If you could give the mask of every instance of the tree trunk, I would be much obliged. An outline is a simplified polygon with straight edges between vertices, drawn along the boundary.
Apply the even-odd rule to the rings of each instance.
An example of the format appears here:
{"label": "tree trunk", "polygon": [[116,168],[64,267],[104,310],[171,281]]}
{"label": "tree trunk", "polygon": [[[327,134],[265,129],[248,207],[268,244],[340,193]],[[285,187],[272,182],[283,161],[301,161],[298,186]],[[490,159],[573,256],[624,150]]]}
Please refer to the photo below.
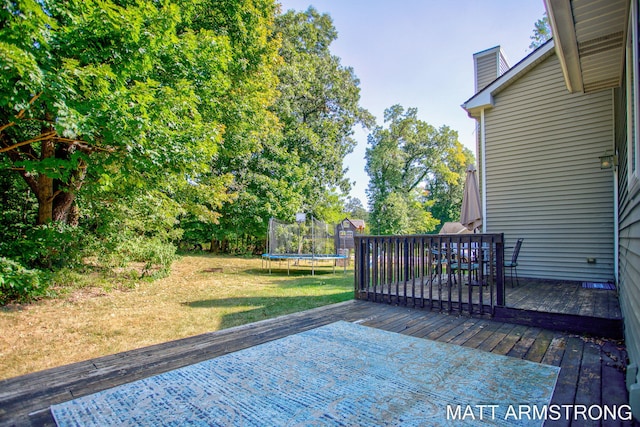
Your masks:
{"label": "tree trunk", "polygon": [[[53,180],[54,179],[40,172],[37,182],[37,188],[38,210],[37,225],[45,224],[51,221],[53,217]],[[55,156],[55,146],[52,140],[44,140],[41,144],[41,161]]]}
{"label": "tree trunk", "polygon": [[[86,174],[85,164],[81,160],[78,169],[74,170],[68,184],[64,184],[58,181],[54,182],[54,190],[61,190],[56,192],[57,194],[53,202],[53,221],[60,221],[73,226],[77,226],[79,221],[79,210],[75,202],[77,193],[83,185]],[[69,158],[73,150],[67,147],[63,149],[57,150],[56,157],[61,158]]]}
{"label": "tree trunk", "polygon": [[213,254],[217,254],[219,253],[219,249],[218,240],[215,238],[217,237],[212,237],[210,245],[209,252]]}
{"label": "tree trunk", "polygon": [[69,224],[71,225],[72,215],[71,215],[74,205],[75,198],[75,194],[71,192],[62,192],[57,195],[54,200],[52,212],[52,217],[53,221],[57,221]]}
{"label": "tree trunk", "polygon": [[[84,183],[86,172],[86,165],[81,159],[76,167],[72,171],[68,181],[64,182],[53,178],[41,171],[36,175],[22,168],[16,169],[23,178],[37,199],[38,203],[37,226],[54,221],[61,221],[71,225],[78,225],[79,211],[75,203],[76,195]],[[40,130],[40,137],[49,139],[34,138],[33,141],[40,141],[40,154],[36,152],[32,145],[22,145],[5,152],[11,161],[15,163],[27,159],[33,159],[39,156],[39,161],[44,162],[53,159],[70,160],[75,150],[80,149],[90,155],[91,150],[78,144],[58,143],[54,127],[49,124],[54,122],[53,116],[49,113],[45,113],[44,124]],[[10,148],[14,141],[7,141],[1,140],[3,134],[0,133],[0,146]]]}

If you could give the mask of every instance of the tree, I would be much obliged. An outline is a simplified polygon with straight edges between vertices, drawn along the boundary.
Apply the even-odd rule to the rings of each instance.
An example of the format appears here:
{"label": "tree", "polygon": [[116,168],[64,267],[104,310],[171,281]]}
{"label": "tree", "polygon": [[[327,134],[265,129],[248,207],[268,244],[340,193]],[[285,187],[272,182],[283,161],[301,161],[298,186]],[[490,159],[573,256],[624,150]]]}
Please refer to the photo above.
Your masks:
{"label": "tree", "polygon": [[[286,161],[278,150],[271,150],[273,140],[277,140],[281,127],[276,116],[270,108],[277,97],[277,70],[283,64],[279,54],[280,38],[273,32],[277,10],[274,0],[205,0],[197,3],[192,14],[191,26],[226,35],[230,43],[230,65],[228,69],[230,88],[215,105],[220,123],[224,126],[223,143],[210,164],[210,171],[198,180],[227,178],[226,193],[230,198],[230,203],[219,204],[214,211],[219,213],[214,220],[201,215],[188,214],[181,218],[180,226],[185,228],[188,235],[197,230],[197,235],[212,240],[211,249],[227,251],[229,242],[241,238],[250,240],[246,246],[259,246],[261,238],[252,238],[266,234],[266,222],[280,200],[285,200],[284,205],[288,204],[290,188],[277,181],[282,174],[287,174]],[[184,0],[185,5],[191,5],[191,0]]]}
{"label": "tree", "polygon": [[346,215],[351,219],[361,219],[368,223],[369,217],[369,213],[365,207],[362,201],[358,198],[353,197],[349,197],[345,204],[344,210]]}
{"label": "tree", "polygon": [[548,16],[545,11],[544,17],[535,22],[534,27],[533,34],[530,38],[532,41],[528,48],[534,50],[545,43],[552,38],[552,33],[549,21]]}
{"label": "tree", "polygon": [[[0,11],[0,62],[4,66],[0,79],[0,167],[11,191],[1,198],[3,225],[14,233],[0,232],[0,250],[3,254],[20,252],[6,243],[29,233],[19,233],[16,226],[28,220],[40,225],[55,221],[80,226],[93,236],[95,254],[135,252],[145,258],[155,249],[159,258],[172,251],[168,242],[181,240],[184,229],[194,224],[210,236],[222,208],[243,194],[232,172],[243,172],[242,168],[217,169],[217,163],[246,162],[262,147],[263,142],[280,131],[276,115],[269,109],[276,96],[279,39],[272,34],[277,5],[274,0],[138,0],[100,0],[90,1],[23,0],[8,2]],[[38,212],[23,212],[34,196]]]}
{"label": "tree", "polygon": [[[369,187],[367,191],[371,206],[371,228],[374,233],[391,234],[423,233],[433,231],[439,222],[449,217],[442,212],[450,212],[449,203],[457,204],[458,213],[460,206],[465,165],[473,161],[471,153],[463,147],[457,139],[457,133],[445,126],[438,129],[417,118],[417,109],[412,108],[405,111],[403,107],[395,105],[385,111],[385,121],[389,128],[377,127],[369,137],[369,147],[366,153],[366,169],[370,177]],[[438,214],[438,218],[434,217],[434,212]],[[460,199],[455,198],[460,193]]]}
{"label": "tree", "polygon": [[441,164],[435,167],[425,186],[425,196],[430,202],[429,210],[434,218],[438,220],[440,225],[450,221],[459,222],[467,166],[475,161],[472,152],[457,141],[457,134],[446,126],[441,128],[444,141],[453,142],[449,144],[445,143],[446,147],[441,156]]}
{"label": "tree", "polygon": [[185,175],[205,171],[218,146],[224,129],[218,119],[214,101],[219,100],[231,86],[228,74],[230,46],[227,38],[209,31],[177,30],[182,17],[178,6],[170,3],[97,0],[93,2],[72,1],[66,2],[25,0],[9,3],[2,16],[1,49],[8,71],[0,82],[0,149],[38,198],[38,224],[53,220],[69,223],[77,223],[76,195],[87,181],[109,180],[117,175],[135,187],[142,184],[161,187],[174,184]]}
{"label": "tree", "polygon": [[280,81],[278,88],[281,94],[276,103],[274,110],[283,124],[283,137],[280,144],[297,158],[302,179],[295,184],[304,197],[309,208],[316,206],[335,188],[347,193],[351,183],[345,178],[344,157],[352,151],[356,144],[353,138],[353,127],[358,124],[368,126],[373,123],[373,117],[359,106],[359,82],[352,68],[341,66],[339,58],[331,54],[330,45],[338,36],[329,15],[319,13],[311,6],[306,12],[298,13],[289,11],[278,17],[277,22],[282,41],[281,55],[285,61],[278,74]]}
{"label": "tree", "polygon": [[274,38],[281,42],[279,53],[281,60],[277,68],[279,95],[270,110],[278,119],[280,126],[277,131],[260,139],[255,151],[238,157],[237,150],[227,156],[219,155],[214,168],[218,173],[234,175],[233,188],[240,195],[235,202],[224,207],[219,226],[214,227],[215,238],[221,250],[229,239],[251,240],[258,247],[266,235],[269,218],[292,219],[296,212],[304,211],[328,222],[342,213],[341,193],[349,190],[349,182],[345,178],[343,159],[356,145],[352,137],[354,125],[372,123],[371,115],[359,106],[359,83],[352,69],[341,65],[340,59],[330,53],[330,46],[337,36],[330,17],[311,8],[305,12],[289,11],[276,17]]}

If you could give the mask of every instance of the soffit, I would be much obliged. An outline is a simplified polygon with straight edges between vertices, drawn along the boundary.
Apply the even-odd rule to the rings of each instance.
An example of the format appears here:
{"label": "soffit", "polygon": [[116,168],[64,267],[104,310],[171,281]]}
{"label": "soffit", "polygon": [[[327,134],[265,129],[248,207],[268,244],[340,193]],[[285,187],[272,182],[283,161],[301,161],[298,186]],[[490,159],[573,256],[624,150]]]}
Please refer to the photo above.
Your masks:
{"label": "soffit", "polygon": [[629,0],[546,0],[546,5],[556,45],[556,50],[560,58],[568,89],[572,92],[591,92],[620,86],[622,82]]}

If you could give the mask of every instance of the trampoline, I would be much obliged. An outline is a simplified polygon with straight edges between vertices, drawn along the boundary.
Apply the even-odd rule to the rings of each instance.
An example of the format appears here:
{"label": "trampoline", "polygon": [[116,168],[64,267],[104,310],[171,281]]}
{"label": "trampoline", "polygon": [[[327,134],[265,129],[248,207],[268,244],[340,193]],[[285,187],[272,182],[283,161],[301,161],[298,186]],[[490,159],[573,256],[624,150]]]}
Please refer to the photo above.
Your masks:
{"label": "trampoline", "polygon": [[268,239],[267,244],[268,252],[262,254],[263,268],[268,268],[271,274],[273,261],[280,262],[287,261],[287,274],[290,274],[291,261],[297,264],[304,262],[310,263],[312,275],[315,275],[315,267],[318,262],[327,261],[333,261],[333,270],[335,274],[337,260],[344,260],[344,272],[346,272],[347,256],[335,253],[335,242],[333,232],[333,228],[324,223],[313,218],[307,219],[305,214],[297,214],[295,223],[288,223],[271,218],[269,224]]}
{"label": "trampoline", "polygon": [[[333,272],[335,273],[336,269],[336,265],[335,261],[340,260],[345,260],[348,258],[344,255],[332,254],[333,255],[326,254],[322,255],[302,254],[270,254],[266,253],[262,254],[263,262],[263,268],[265,268],[265,262],[270,274],[272,269],[271,264],[272,261],[287,261],[287,272],[290,276],[290,264],[292,260],[297,262],[304,261],[310,262],[313,276],[315,273],[315,263],[323,261],[333,261]],[[346,274],[346,262],[344,262],[343,270]]]}

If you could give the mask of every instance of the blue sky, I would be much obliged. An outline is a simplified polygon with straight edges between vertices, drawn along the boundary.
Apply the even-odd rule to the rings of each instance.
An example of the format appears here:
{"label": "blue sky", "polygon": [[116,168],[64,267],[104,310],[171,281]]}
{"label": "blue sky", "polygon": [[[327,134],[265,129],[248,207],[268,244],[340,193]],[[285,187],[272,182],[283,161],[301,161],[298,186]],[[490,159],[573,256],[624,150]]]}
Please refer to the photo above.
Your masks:
{"label": "blue sky", "polygon": [[[369,110],[377,119],[379,125],[383,125],[383,111],[394,104],[417,108],[420,119],[436,127],[446,125],[458,132],[460,142],[475,152],[474,122],[459,105],[474,94],[473,54],[498,45],[502,46],[510,65],[514,65],[528,54],[535,22],[546,12],[542,0],[291,0],[280,0],[283,12],[290,9],[302,11],[312,5],[320,12],[331,15],[339,37],[331,46],[331,52],[341,58],[342,65],[352,67],[360,80],[361,106]],[[345,160],[350,180],[355,182],[351,195],[358,198],[367,206],[366,190],[369,178],[364,170],[368,132],[357,127],[355,137],[359,145]]]}

